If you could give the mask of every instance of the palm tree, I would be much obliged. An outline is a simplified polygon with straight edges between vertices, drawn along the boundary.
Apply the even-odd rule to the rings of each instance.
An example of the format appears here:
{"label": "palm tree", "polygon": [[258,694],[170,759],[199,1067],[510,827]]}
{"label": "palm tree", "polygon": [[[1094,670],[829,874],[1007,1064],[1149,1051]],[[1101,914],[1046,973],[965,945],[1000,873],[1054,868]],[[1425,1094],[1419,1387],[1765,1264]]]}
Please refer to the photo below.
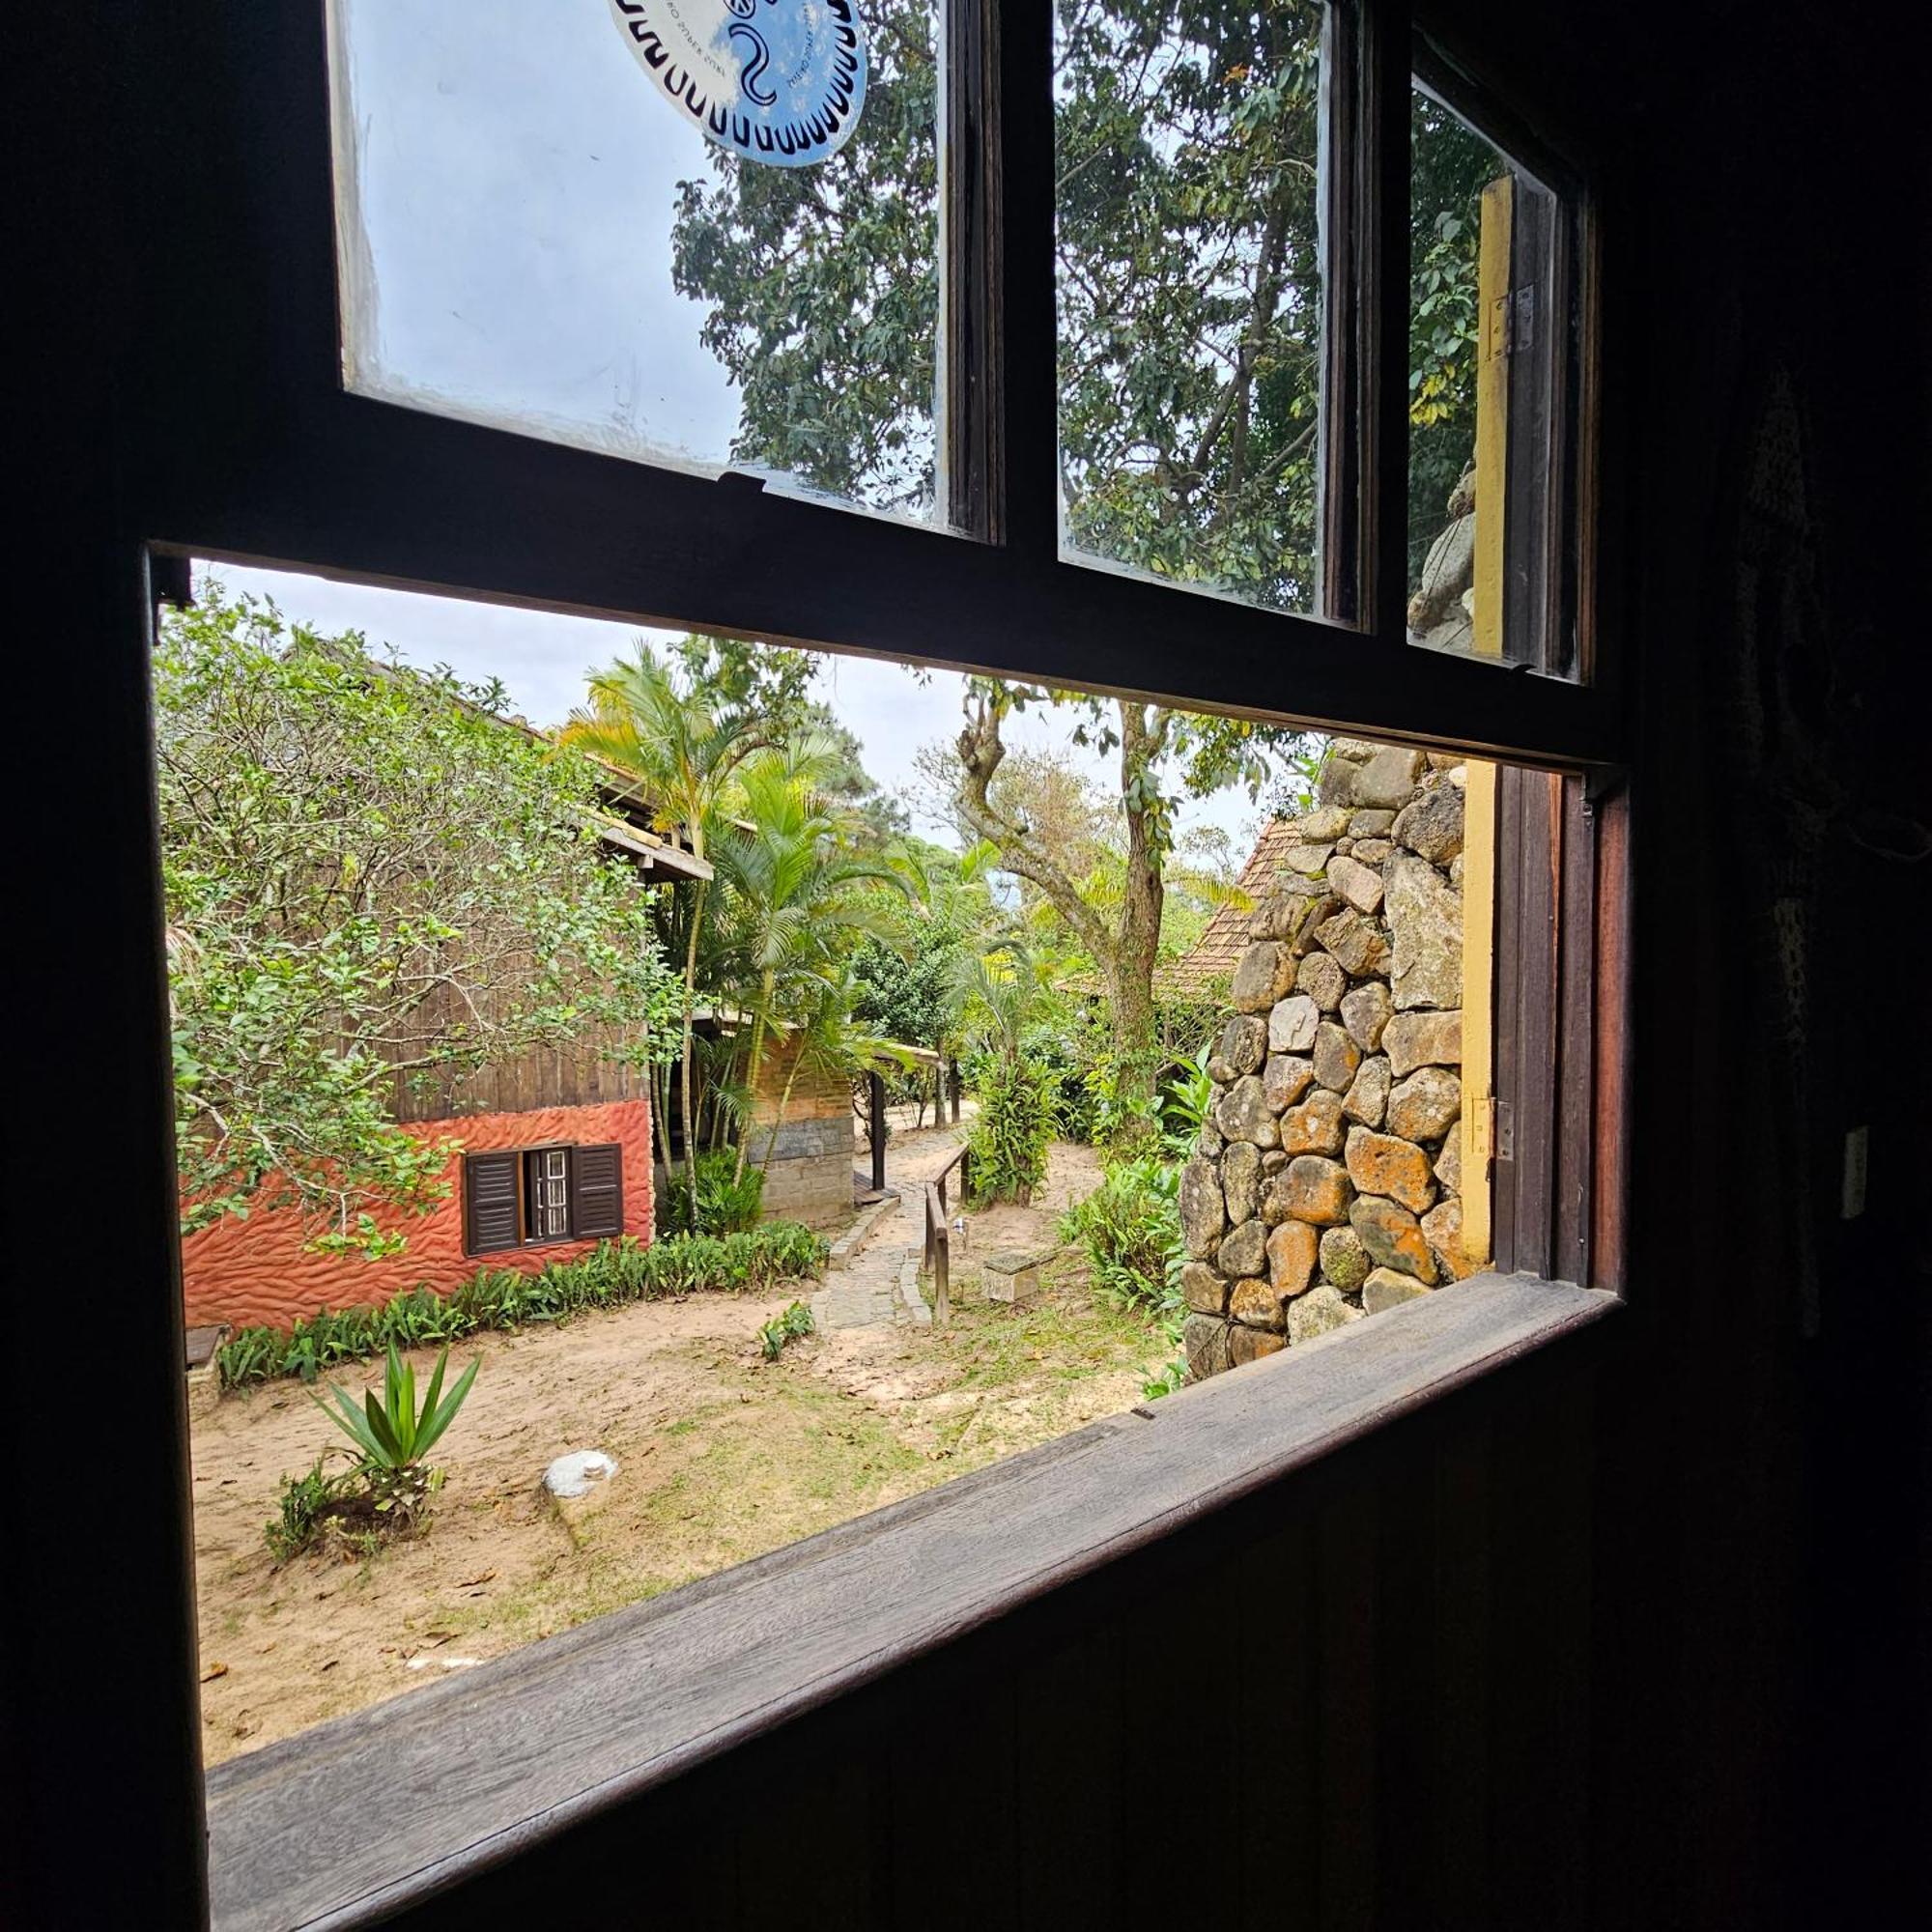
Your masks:
{"label": "palm tree", "polygon": [[[560,738],[621,771],[634,781],[637,801],[651,811],[656,828],[664,832],[684,831],[694,856],[703,861],[720,821],[721,806],[741,764],[769,741],[762,723],[740,711],[713,711],[695,695],[683,693],[646,642],[638,639],[635,659],[618,661],[590,680],[590,705],[573,711]],[[695,1201],[696,1138],[693,1093],[694,1027],[699,945],[706,908],[707,881],[699,879],[692,896],[685,952],[680,1076],[687,1183]]]}
{"label": "palm tree", "polygon": [[[728,885],[747,971],[754,981],[743,1001],[753,1019],[745,1087],[754,1095],[770,1032],[818,1010],[823,1025],[825,988],[842,988],[842,1016],[848,1018],[854,990],[844,967],[858,941],[892,929],[874,888],[906,889],[900,871],[888,861],[853,848],[862,828],[856,814],[829,807],[817,789],[831,748],[811,738],[782,750],[765,750],[742,763],[731,802],[736,820],[717,847],[717,870]],[[749,1156],[749,1138],[741,1135],[737,1171],[741,1177]],[[780,1102],[781,1121],[791,1083]]]}

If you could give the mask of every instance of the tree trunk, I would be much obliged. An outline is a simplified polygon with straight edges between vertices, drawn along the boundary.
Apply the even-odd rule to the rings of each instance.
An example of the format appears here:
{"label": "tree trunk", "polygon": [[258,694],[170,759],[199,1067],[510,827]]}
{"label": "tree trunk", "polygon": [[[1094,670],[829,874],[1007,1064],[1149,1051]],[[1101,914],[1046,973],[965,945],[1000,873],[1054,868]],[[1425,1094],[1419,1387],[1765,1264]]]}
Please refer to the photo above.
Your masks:
{"label": "tree trunk", "polygon": [[[761,1070],[766,1024],[774,989],[775,976],[768,972],[762,978],[760,987],[760,1009],[754,1015],[746,1079],[746,1112],[740,1130],[738,1157],[734,1170],[734,1181],[742,1180],[747,1163],[750,1133],[756,1101],[758,1077]],[[785,1092],[789,1094],[790,1080],[788,1076]]]}
{"label": "tree trunk", "polygon": [[685,1164],[693,1215],[696,1220],[697,1194],[696,1173],[696,1124],[694,1110],[693,1065],[695,1032],[695,986],[699,937],[706,893],[706,881],[696,882],[685,962],[681,1074],[681,1097],[685,1145]]}
{"label": "tree trunk", "polygon": [[1110,973],[1117,1094],[1123,1121],[1119,1137],[1125,1148],[1136,1146],[1155,1130],[1151,1111],[1159,1074],[1153,983],[1164,906],[1163,843],[1152,809],[1134,800],[1152,793],[1148,779],[1166,726],[1158,715],[1151,725],[1143,707],[1122,702],[1122,762],[1127,838],[1123,897]]}

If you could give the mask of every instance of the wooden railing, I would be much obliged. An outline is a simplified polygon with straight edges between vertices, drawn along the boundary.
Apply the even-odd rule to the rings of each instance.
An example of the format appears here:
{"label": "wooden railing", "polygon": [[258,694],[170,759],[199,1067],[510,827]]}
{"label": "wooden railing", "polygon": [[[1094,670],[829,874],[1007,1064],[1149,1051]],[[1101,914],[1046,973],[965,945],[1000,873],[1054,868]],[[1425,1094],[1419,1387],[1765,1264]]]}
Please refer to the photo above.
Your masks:
{"label": "wooden railing", "polygon": [[970,1151],[963,1145],[924,1187],[924,1269],[931,1275],[934,1293],[934,1321],[942,1326],[950,1320],[950,1254],[951,1225],[948,1193],[949,1178],[957,1171],[959,1199],[965,1201],[970,1172]]}

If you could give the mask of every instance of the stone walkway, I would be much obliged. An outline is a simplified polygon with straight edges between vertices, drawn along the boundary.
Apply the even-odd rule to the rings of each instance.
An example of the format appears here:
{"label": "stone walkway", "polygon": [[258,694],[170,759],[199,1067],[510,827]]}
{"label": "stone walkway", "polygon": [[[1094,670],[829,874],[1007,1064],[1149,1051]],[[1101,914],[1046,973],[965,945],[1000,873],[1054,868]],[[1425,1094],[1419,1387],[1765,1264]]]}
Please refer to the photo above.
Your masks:
{"label": "stone walkway", "polygon": [[901,1197],[878,1221],[851,1254],[831,1266],[810,1304],[819,1332],[894,1325],[898,1319],[899,1282],[909,1258],[916,1266],[923,1247],[923,1186],[956,1151],[967,1130],[964,1122],[959,1127],[944,1126],[897,1134],[888,1141],[887,1180]]}

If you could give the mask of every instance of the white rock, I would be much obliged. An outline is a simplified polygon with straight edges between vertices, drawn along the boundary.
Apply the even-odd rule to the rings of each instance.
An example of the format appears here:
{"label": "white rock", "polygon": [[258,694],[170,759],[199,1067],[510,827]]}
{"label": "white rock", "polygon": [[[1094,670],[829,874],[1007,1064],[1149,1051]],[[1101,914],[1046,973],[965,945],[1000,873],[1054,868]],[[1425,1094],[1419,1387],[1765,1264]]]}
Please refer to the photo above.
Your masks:
{"label": "white rock", "polygon": [[545,1470],[542,1486],[554,1495],[564,1499],[582,1496],[598,1484],[609,1481],[618,1470],[616,1460],[600,1450],[570,1452],[554,1460]]}

